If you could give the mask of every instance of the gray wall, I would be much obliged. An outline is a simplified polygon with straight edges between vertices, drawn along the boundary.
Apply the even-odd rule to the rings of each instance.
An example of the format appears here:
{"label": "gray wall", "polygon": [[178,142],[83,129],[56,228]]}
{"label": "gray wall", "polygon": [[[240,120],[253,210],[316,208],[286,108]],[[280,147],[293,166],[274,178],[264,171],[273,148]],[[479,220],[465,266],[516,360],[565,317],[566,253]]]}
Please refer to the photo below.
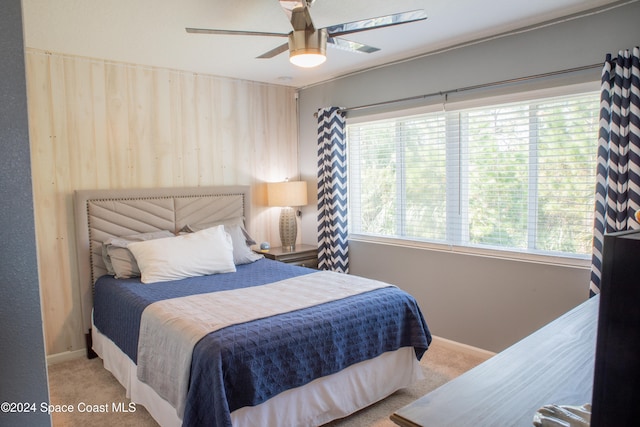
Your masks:
{"label": "gray wall", "polygon": [[[446,338],[493,351],[500,351],[588,298],[588,268],[550,266],[543,264],[448,253],[429,250],[351,241],[351,273],[381,279],[397,284],[412,293],[417,299],[434,334]],[[640,3],[636,2],[616,9],[522,33],[501,38],[357,74],[301,90],[299,99],[300,159],[302,178],[310,182],[316,182],[316,122],[313,114],[319,107],[332,106],[349,107],[442,91],[602,63],[607,53],[640,45]],[[316,224],[312,206],[303,210],[302,235],[305,243],[314,243]],[[598,81],[600,73],[598,69],[567,78],[549,79],[536,83],[543,87],[574,81]]]}
{"label": "gray wall", "polygon": [[51,426],[51,419],[48,414],[40,412],[40,404],[48,401],[48,393],[36,253],[31,178],[23,40],[21,9],[21,0],[4,0],[0,20],[0,135],[0,211],[2,222],[0,230],[0,330],[0,402],[28,402],[36,404],[36,413],[0,413],[0,426]]}

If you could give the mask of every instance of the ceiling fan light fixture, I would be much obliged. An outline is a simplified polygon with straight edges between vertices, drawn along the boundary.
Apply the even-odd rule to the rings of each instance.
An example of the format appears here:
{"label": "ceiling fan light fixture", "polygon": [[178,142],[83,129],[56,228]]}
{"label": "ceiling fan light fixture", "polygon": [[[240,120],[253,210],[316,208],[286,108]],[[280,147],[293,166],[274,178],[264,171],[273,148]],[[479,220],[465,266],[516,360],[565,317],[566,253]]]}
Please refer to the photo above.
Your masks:
{"label": "ceiling fan light fixture", "polygon": [[318,66],[326,61],[326,53],[327,33],[325,29],[315,31],[311,30],[294,30],[289,36],[289,42],[290,62],[297,66],[307,68]]}

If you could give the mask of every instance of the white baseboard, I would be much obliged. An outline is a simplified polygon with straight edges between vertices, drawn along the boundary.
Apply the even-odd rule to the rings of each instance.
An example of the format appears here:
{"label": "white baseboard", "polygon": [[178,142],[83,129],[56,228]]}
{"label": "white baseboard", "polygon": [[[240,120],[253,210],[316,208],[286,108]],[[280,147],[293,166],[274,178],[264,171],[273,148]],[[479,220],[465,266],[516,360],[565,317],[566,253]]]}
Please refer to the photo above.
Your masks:
{"label": "white baseboard", "polygon": [[433,336],[433,342],[442,347],[450,349],[470,355],[476,357],[487,359],[495,355],[497,353],[483,349],[465,344],[450,340],[437,336]]}
{"label": "white baseboard", "polygon": [[[437,336],[433,336],[433,342],[440,346],[481,358],[487,359],[495,355],[496,353],[483,349],[458,342]],[[46,357],[47,365],[52,365],[80,358],[86,357],[86,349],[65,352],[49,355]]]}
{"label": "white baseboard", "polygon": [[72,351],[70,351],[49,355],[46,356],[47,365],[53,365],[59,363],[84,357],[86,357],[86,350],[84,347],[83,349]]}

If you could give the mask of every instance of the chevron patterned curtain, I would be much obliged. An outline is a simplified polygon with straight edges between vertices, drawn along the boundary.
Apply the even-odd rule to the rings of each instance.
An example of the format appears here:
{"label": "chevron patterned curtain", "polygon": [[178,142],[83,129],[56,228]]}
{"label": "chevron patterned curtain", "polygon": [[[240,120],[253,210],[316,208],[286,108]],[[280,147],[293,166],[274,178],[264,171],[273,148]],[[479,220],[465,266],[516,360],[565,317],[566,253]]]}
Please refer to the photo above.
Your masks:
{"label": "chevron patterned curtain", "polygon": [[603,237],[605,233],[640,228],[639,224],[634,219],[634,214],[640,207],[640,49],[637,47],[632,50],[620,51],[615,59],[608,54],[602,72],[600,122],[593,247],[590,290],[590,295],[599,294],[602,262],[602,251]]}
{"label": "chevron patterned curtain", "polygon": [[349,269],[347,233],[347,177],[345,119],[344,112],[337,107],[319,109],[317,113],[318,124],[318,268],[322,270],[329,270],[347,273]]}

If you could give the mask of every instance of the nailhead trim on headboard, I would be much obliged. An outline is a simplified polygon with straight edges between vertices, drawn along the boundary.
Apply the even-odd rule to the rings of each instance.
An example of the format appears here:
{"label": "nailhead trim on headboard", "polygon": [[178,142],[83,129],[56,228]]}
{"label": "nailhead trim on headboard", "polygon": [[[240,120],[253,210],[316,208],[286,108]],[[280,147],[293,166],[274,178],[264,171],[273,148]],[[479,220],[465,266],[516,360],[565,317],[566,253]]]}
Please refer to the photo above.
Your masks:
{"label": "nailhead trim on headboard", "polygon": [[93,285],[100,276],[106,273],[101,254],[101,242],[109,238],[165,229],[176,232],[190,221],[191,224],[207,223],[235,216],[242,216],[249,222],[250,190],[248,186],[177,188],[124,190],[84,190],[76,191],[75,198],[77,256],[79,284],[81,292],[84,329],[91,328],[91,312],[93,304]]}

